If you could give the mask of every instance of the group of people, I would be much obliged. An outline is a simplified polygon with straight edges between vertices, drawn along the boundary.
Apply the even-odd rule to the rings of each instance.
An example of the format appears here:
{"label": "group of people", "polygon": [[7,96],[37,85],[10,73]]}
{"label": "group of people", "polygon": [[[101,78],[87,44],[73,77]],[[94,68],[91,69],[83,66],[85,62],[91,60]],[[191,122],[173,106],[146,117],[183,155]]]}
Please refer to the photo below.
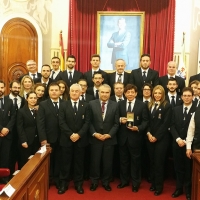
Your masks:
{"label": "group of people", "polygon": [[185,87],[185,81],[176,75],[176,62],[170,61],[167,65],[167,75],[159,77],[158,72],[150,68],[151,61],[149,54],[142,54],[140,61],[140,67],[129,73],[125,72],[126,63],[122,58],[115,61],[116,72],[108,74],[100,69],[100,57],[97,53],[91,56],[91,70],[83,74],[75,69],[76,59],[72,54],[66,58],[66,71],[60,71],[60,61],[59,57],[53,57],[51,61],[52,67],[45,63],[41,68],[41,73],[37,72],[36,61],[30,60],[26,63],[28,74],[21,76],[19,81],[15,80],[10,83],[10,94],[5,96],[6,86],[4,82],[0,80],[0,167],[9,168],[14,173],[16,160],[20,169],[27,162],[29,157],[37,152],[40,146],[49,144],[52,149],[50,160],[50,182],[55,183],[59,194],[65,193],[71,180],[73,180],[77,193],[84,194],[83,183],[84,177],[89,176],[91,180],[90,190],[95,192],[101,178],[102,185],[107,192],[112,190],[110,183],[115,175],[116,169],[120,166],[119,172],[120,182],[117,188],[123,188],[129,186],[131,180],[132,192],[138,192],[141,182],[141,169],[144,168],[150,179],[151,184],[150,189],[156,197],[162,193],[164,181],[164,168],[170,149],[173,153],[174,165],[176,176],[176,188],[171,197],[175,198],[182,194],[185,186],[186,200],[191,199],[191,159],[192,149],[197,149],[200,145],[198,136],[199,132],[198,121],[200,102],[200,84],[198,80],[191,80],[189,87]]}

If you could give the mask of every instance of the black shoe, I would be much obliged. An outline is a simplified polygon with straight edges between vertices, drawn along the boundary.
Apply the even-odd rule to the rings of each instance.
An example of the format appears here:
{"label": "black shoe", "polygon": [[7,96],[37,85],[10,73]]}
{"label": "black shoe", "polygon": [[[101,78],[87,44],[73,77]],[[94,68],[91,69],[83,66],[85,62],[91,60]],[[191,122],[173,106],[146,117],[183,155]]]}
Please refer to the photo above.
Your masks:
{"label": "black shoe", "polygon": [[63,194],[67,191],[65,190],[68,190],[68,186],[60,186],[60,188],[58,190],[58,194]]}
{"label": "black shoe", "polygon": [[93,183],[92,183],[90,187],[91,192],[92,191],[95,191],[97,189],[98,185],[99,184]]}
{"label": "black shoe", "polygon": [[175,198],[181,195],[182,193],[183,195],[183,190],[181,189],[176,189],[174,193],[172,195],[173,198]]}
{"label": "black shoe", "polygon": [[148,189],[151,191],[155,191],[156,190],[154,186],[152,184],[151,187]]}
{"label": "black shoe", "polygon": [[154,193],[155,196],[159,196],[162,192],[161,190],[156,190]]}
{"label": "black shoe", "polygon": [[132,186],[132,192],[138,192],[139,187],[137,186]]}
{"label": "black shoe", "polygon": [[117,187],[119,189],[123,188],[127,186],[129,186],[129,184],[128,183],[124,184],[120,183]]}
{"label": "black shoe", "polygon": [[186,194],[186,200],[191,200],[191,195],[190,194]]}
{"label": "black shoe", "polygon": [[75,188],[78,194],[83,194],[84,192],[83,188],[81,187],[83,186],[76,186]]}
{"label": "black shoe", "polygon": [[107,185],[103,185],[104,189],[107,191],[111,191],[112,189],[109,184]]}

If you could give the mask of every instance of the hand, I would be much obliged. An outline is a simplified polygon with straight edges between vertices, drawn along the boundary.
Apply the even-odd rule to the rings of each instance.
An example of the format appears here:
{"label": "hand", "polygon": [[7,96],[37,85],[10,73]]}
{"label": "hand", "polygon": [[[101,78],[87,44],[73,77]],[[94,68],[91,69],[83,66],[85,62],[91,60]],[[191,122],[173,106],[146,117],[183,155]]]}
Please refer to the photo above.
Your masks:
{"label": "hand", "polygon": [[78,140],[79,140],[80,137],[78,133],[73,133],[70,137],[71,141],[76,142]]}
{"label": "hand", "polygon": [[131,126],[133,127],[129,127],[127,128],[133,131],[139,131],[138,127],[136,126]]}
{"label": "hand", "polygon": [[181,147],[182,147],[186,145],[184,141],[181,139],[180,138],[177,142],[180,148]]}
{"label": "hand", "polygon": [[27,142],[23,142],[25,143],[22,143],[22,147],[27,148],[28,148],[28,146]]}
{"label": "hand", "polygon": [[148,133],[147,135],[150,142],[153,143],[157,141],[157,140],[154,136],[153,137],[151,133]]}
{"label": "hand", "polygon": [[4,128],[1,130],[1,134],[4,136],[5,136],[9,133],[9,129],[8,128]]}
{"label": "hand", "polygon": [[104,135],[104,140],[111,138],[112,137],[108,134],[104,134],[103,137]]}
{"label": "hand", "polygon": [[186,156],[190,159],[191,159],[192,151],[191,149],[187,149],[186,152]]}
{"label": "hand", "polygon": [[105,136],[99,133],[95,133],[94,136],[96,138],[99,140],[104,141],[105,140]]}
{"label": "hand", "polygon": [[43,146],[47,144],[47,140],[43,140],[41,143],[41,146]]}
{"label": "hand", "polygon": [[121,122],[122,124],[126,124],[127,120],[127,118],[123,117],[121,117]]}

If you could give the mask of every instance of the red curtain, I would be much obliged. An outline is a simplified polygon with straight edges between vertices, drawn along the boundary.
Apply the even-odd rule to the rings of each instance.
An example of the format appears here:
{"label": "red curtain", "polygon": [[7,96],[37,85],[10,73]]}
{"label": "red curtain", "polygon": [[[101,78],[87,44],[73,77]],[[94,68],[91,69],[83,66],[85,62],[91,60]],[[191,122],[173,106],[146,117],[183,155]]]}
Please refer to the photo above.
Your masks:
{"label": "red curtain", "polygon": [[69,24],[68,41],[68,55],[72,54],[76,56],[77,62],[76,69],[77,69],[83,72],[87,71],[91,69],[90,62],[90,58],[92,54],[96,53],[97,25],[97,11],[145,11],[145,17],[144,40],[143,53],[149,53],[151,56],[151,68],[158,70],[161,76],[166,74],[166,66],[169,61],[173,59],[174,40],[175,10],[175,0],[152,0],[154,1],[146,0],[115,0],[117,1],[109,0],[70,0]]}

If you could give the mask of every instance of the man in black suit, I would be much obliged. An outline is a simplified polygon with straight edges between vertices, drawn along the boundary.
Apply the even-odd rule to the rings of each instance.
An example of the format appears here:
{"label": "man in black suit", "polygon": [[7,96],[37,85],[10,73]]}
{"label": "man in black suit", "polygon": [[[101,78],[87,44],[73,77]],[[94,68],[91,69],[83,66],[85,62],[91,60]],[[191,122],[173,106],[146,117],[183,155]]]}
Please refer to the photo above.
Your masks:
{"label": "man in black suit", "polygon": [[138,90],[138,97],[141,98],[142,98],[142,88],[144,84],[145,83],[149,83],[154,87],[159,84],[159,76],[158,71],[154,70],[150,68],[149,67],[151,63],[150,56],[149,54],[144,54],[141,56],[140,63],[140,68],[131,71],[129,83],[136,85]]}
{"label": "man in black suit", "polygon": [[92,82],[93,80],[94,86],[88,88],[86,92],[88,92],[86,93],[92,95],[95,99],[99,99],[99,88],[102,84],[104,80],[103,76],[101,72],[95,72],[93,75]]}
{"label": "man in black suit", "polygon": [[37,78],[41,78],[41,74],[37,72],[37,66],[35,61],[33,60],[28,60],[26,63],[26,68],[27,66],[28,73],[23,75],[19,78],[19,81],[21,81],[23,77],[23,76],[28,75],[33,79],[33,80]]}
{"label": "man in black suit", "polygon": [[181,97],[183,101],[183,105],[178,106],[173,109],[172,121],[170,129],[173,137],[173,150],[174,164],[176,175],[176,189],[172,195],[173,199],[177,197],[183,193],[183,186],[185,186],[186,199],[188,200],[191,199],[191,171],[192,173],[191,164],[191,160],[187,157],[186,156],[186,140],[188,128],[192,114],[195,112],[195,106],[192,102],[193,96],[193,91],[191,88],[187,87],[183,89],[183,93]]}
{"label": "man in black suit", "polygon": [[[137,193],[141,182],[141,158],[142,142],[144,131],[147,127],[148,123],[148,110],[146,104],[136,99],[137,93],[137,86],[129,84],[125,87],[124,92],[127,100],[119,102],[119,109],[120,123],[121,123],[118,134],[119,151],[120,159],[120,178],[121,182],[118,186],[118,188],[122,188],[129,185],[129,173],[131,174],[132,186],[132,191]],[[127,113],[133,113],[133,117],[134,123],[129,122],[127,117]],[[131,172],[129,171],[131,167]]]}
{"label": "man in black suit", "polygon": [[55,56],[51,59],[51,62],[52,68],[50,78],[53,80],[55,80],[60,73],[62,72],[60,69],[60,58]]}
{"label": "man in black suit", "polygon": [[193,81],[198,80],[196,81],[200,81],[200,73],[195,75],[194,75],[190,77],[189,82],[190,83]]}
{"label": "man in black suit", "polygon": [[49,85],[54,81],[50,78],[49,78],[51,73],[51,69],[49,65],[48,64],[44,64],[41,69],[41,73],[42,77],[40,78],[38,78],[34,79],[34,83],[43,83],[45,86],[46,87],[44,95],[46,98],[50,95],[48,93]]}
{"label": "man in black suit", "polygon": [[40,103],[37,115],[37,124],[39,139],[41,146],[48,144],[46,143],[50,144],[51,148],[52,148],[52,152],[50,156],[50,182],[54,181],[57,187],[58,187],[59,171],[60,160],[58,159],[60,158],[59,151],[60,127],[59,126],[58,113],[60,105],[62,101],[59,97],[60,95],[60,89],[58,84],[56,83],[51,83],[49,87],[49,99],[45,100]]}
{"label": "man in black suit", "polygon": [[114,92],[114,96],[113,94],[110,98],[110,100],[117,102],[124,100],[125,98],[123,94],[124,92],[124,84],[120,82],[117,82],[113,84]]}
{"label": "man in black suit", "polygon": [[12,100],[7,96],[6,97],[4,96],[5,90],[5,84],[4,82],[0,80],[0,168],[9,168],[9,165],[10,151],[13,137],[12,130],[15,123],[16,115],[15,108],[14,108]]}
{"label": "man in black suit", "polygon": [[[13,138],[11,146],[10,159],[10,177],[12,177],[13,172],[14,174],[16,162],[18,162],[18,166],[21,167],[20,160],[21,162],[18,149],[18,136],[16,124],[17,125],[15,122],[12,133],[13,134]],[[17,114],[18,109],[22,108],[23,107],[25,103],[25,99],[23,97],[19,96],[20,88],[21,88],[20,83],[21,82],[16,81],[12,81],[10,84],[10,94],[8,95],[9,99],[11,99],[15,108]]]}
{"label": "man in black suit", "polygon": [[60,187],[57,194],[64,194],[68,187],[70,180],[70,171],[73,159],[73,171],[74,173],[73,178],[76,191],[80,194],[85,193],[82,187],[83,183],[84,162],[85,146],[89,143],[88,138],[88,130],[90,121],[90,117],[87,103],[79,100],[81,93],[81,87],[77,84],[73,84],[70,88],[70,100],[62,103],[59,114],[59,122],[61,130],[61,135],[60,142],[61,148],[62,162],[60,172]]}
{"label": "man in black suit", "polygon": [[65,81],[68,87],[69,87],[73,84],[78,82],[82,77],[83,79],[83,74],[80,72],[76,70],[75,71],[76,59],[74,55],[70,55],[67,57],[66,64],[67,70],[65,70],[57,76],[56,80],[61,80]]}
{"label": "man in black suit", "polygon": [[113,88],[114,83],[119,82],[123,83],[125,87],[129,82],[129,73],[128,73],[124,71],[126,66],[126,64],[124,60],[123,59],[120,59],[116,60],[115,64],[116,72],[110,73],[109,76],[109,85],[110,85],[112,90],[111,91],[112,96],[114,93],[114,86]]}
{"label": "man in black suit", "polygon": [[[99,89],[99,99],[94,100],[89,102],[90,113],[91,117],[90,126],[90,133],[91,155],[91,166],[90,171],[91,185],[90,190],[94,192],[97,188],[99,179],[101,178],[103,187],[107,192],[112,190],[109,184],[112,174],[112,167],[114,147],[117,143],[116,135],[119,125],[119,121],[118,104],[110,100],[109,101],[111,89],[109,85],[103,84]],[[101,168],[102,165],[102,170]]]}
{"label": "man in black suit", "polygon": [[102,74],[104,81],[102,82],[108,84],[109,82],[108,78],[108,74],[102,70],[100,68],[100,64],[101,60],[100,55],[96,54],[94,54],[91,56],[91,60],[90,62],[92,66],[92,69],[84,73],[84,79],[86,79],[88,87],[93,87],[94,85],[94,83],[92,79],[93,79],[93,74],[96,72],[100,72]]}
{"label": "man in black suit", "polygon": [[84,79],[80,79],[78,82],[79,86],[80,85],[82,89],[82,94],[80,96],[80,100],[84,101],[88,103],[90,103],[88,102],[95,99],[93,95],[89,94],[86,93],[88,87],[87,86],[87,81]]}
{"label": "man in black suit", "polygon": [[169,61],[171,62],[168,62],[167,66],[167,70],[168,74],[159,78],[159,84],[162,85],[165,90],[165,91],[167,95],[168,89],[167,90],[168,79],[173,78],[175,78],[177,83],[177,87],[176,90],[179,95],[183,94],[182,93],[182,90],[185,86],[185,80],[182,78],[178,76],[176,76],[176,69],[177,71],[176,63],[173,61]]}

